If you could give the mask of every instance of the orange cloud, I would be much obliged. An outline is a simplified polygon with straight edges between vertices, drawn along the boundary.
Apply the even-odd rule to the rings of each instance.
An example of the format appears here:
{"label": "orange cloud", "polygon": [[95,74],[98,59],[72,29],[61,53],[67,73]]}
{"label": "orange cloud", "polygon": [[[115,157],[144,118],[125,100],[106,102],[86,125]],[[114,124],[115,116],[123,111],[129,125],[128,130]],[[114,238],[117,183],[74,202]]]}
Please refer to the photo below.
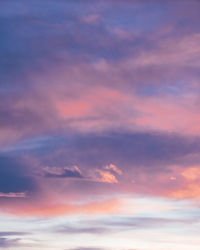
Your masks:
{"label": "orange cloud", "polygon": [[174,191],[170,193],[170,197],[174,198],[183,199],[188,199],[192,198],[200,201],[200,184],[196,183],[188,183],[181,188]]}
{"label": "orange cloud", "polygon": [[184,170],[181,174],[186,180],[190,181],[194,181],[199,180],[200,182],[200,167],[196,166],[198,167],[191,167]]}
{"label": "orange cloud", "polygon": [[48,204],[48,200],[44,203],[42,202],[34,205],[32,204],[28,205],[27,203],[20,206],[17,203],[15,206],[9,207],[4,206],[2,210],[3,212],[17,215],[18,216],[38,216],[51,217],[64,215],[71,214],[100,214],[119,213],[123,208],[123,200],[117,199],[109,199],[111,200],[98,201],[80,204],[57,204],[59,205],[53,204]]}
{"label": "orange cloud", "polygon": [[181,199],[192,198],[198,200],[200,200],[200,167],[196,166],[192,167],[189,167],[183,170],[179,169],[179,173],[176,175],[180,175],[178,176],[182,177],[181,181],[177,187],[169,192],[169,196],[173,198],[177,198]]}
{"label": "orange cloud", "polygon": [[110,165],[107,165],[103,168],[107,170],[112,170],[118,174],[118,175],[122,175],[122,171],[113,164],[108,164]]}
{"label": "orange cloud", "polygon": [[118,181],[114,175],[109,172],[104,171],[100,170],[96,170],[96,171],[98,175],[95,179],[97,182],[113,183],[118,183]]}

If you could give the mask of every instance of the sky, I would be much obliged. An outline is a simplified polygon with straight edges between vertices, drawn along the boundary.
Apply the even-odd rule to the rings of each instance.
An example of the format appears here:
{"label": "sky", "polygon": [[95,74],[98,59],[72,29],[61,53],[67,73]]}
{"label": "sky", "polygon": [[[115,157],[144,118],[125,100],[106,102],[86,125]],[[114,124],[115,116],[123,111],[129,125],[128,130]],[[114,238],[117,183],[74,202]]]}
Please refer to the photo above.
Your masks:
{"label": "sky", "polygon": [[195,0],[11,0],[1,0],[0,5],[0,249],[19,250],[188,250],[200,250],[200,81],[200,28],[199,23],[200,1]]}

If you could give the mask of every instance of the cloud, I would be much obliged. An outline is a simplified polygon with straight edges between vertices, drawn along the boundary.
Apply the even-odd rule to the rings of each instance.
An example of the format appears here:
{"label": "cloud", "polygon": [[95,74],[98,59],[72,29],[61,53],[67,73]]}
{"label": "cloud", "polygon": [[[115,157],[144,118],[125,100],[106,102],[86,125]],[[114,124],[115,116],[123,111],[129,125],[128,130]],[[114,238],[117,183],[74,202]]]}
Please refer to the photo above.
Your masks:
{"label": "cloud", "polygon": [[64,250],[107,250],[104,248],[90,247],[77,247],[79,248],[67,249]]}
{"label": "cloud", "polygon": [[[66,234],[105,234],[121,232],[128,230],[149,229],[153,228],[157,228],[174,225],[175,228],[179,225],[186,225],[195,222],[190,219],[165,218],[153,217],[143,217],[123,215],[124,216],[118,215],[113,215],[112,218],[104,218],[104,217],[98,220],[93,219],[88,222],[89,221],[83,221],[85,220],[79,222],[78,226],[70,226],[64,225],[54,229],[55,231],[56,232]],[[85,222],[90,224],[87,227],[83,226]],[[94,225],[98,225],[99,226],[94,226]]]}
{"label": "cloud", "polygon": [[103,167],[103,171],[102,169],[97,169],[91,174],[93,175],[92,180],[98,182],[108,183],[112,184],[115,183],[117,184],[119,182],[116,176],[117,175],[121,175],[122,173],[122,171],[115,166],[116,165],[111,164]]}
{"label": "cloud", "polygon": [[[140,194],[178,198],[199,198],[198,170],[200,145],[199,136],[199,67],[200,63],[199,50],[200,35],[199,26],[199,6],[193,0],[190,4],[167,1],[161,5],[156,1],[151,1],[146,5],[145,1],[118,1],[114,4],[104,1],[95,1],[92,9],[88,1],[76,3],[72,1],[62,2],[49,1],[47,5],[43,2],[24,1],[20,0],[18,5],[4,1],[1,6],[1,23],[0,34],[2,38],[0,49],[1,56],[0,71],[2,78],[0,85],[1,106],[0,111],[0,150],[8,155],[0,157],[0,196],[2,210],[6,210],[19,213],[19,207],[23,208],[20,214],[42,214],[55,215],[74,212],[105,211],[115,210],[111,205],[104,209],[99,203],[99,210],[90,204],[74,205],[78,200],[82,202],[93,197],[118,195],[122,193]],[[53,138],[41,142],[44,137]],[[40,13],[42,5],[46,12]]]}
{"label": "cloud", "polygon": [[77,227],[63,226],[63,227],[57,230],[56,232],[60,233],[69,234],[103,234],[107,232],[108,231],[107,228],[103,227]]}
{"label": "cloud", "polygon": [[12,157],[4,156],[0,156],[0,187],[1,197],[22,197],[26,197],[23,195],[27,192],[31,192],[34,191],[35,187],[34,180],[31,176],[28,175],[28,171],[25,168],[24,164],[19,162],[20,161]]}
{"label": "cloud", "polygon": [[84,177],[81,173],[80,169],[76,166],[70,168],[66,167],[62,168],[57,168],[53,167],[55,168],[46,167],[42,170],[44,170],[44,175],[45,177],[54,178],[84,178]]}
{"label": "cloud", "polygon": [[82,20],[84,23],[91,24],[97,23],[100,19],[101,18],[100,15],[96,14],[90,14],[90,15],[83,17]]}
{"label": "cloud", "polygon": [[23,232],[19,232],[15,231],[17,232],[13,231],[0,231],[0,236],[4,237],[7,236],[17,236],[30,234],[31,233]]}
{"label": "cloud", "polygon": [[103,168],[110,171],[112,171],[117,174],[120,175],[122,175],[122,171],[113,164],[108,164],[110,165],[107,165]]}
{"label": "cloud", "polygon": [[179,185],[176,189],[172,190],[169,194],[171,197],[181,199],[193,198],[197,200],[199,204],[200,198],[200,186],[199,182],[200,176],[200,167],[198,166],[190,166],[182,170],[180,167],[175,168],[177,176],[181,176],[178,178],[181,178],[181,181]]}
{"label": "cloud", "polygon": [[[180,21],[183,17],[179,11],[180,4],[168,2],[164,4],[168,10],[169,15],[158,5],[150,4],[152,12],[137,4],[125,3],[119,3],[112,9],[110,4],[103,1],[101,7],[95,2],[95,8],[91,10],[88,3],[79,3],[82,10],[80,14],[76,9],[76,4],[67,2],[58,5],[54,1],[48,2],[48,7],[44,15],[40,15],[38,6],[20,1],[19,5],[24,7],[26,11],[22,11],[18,8],[7,11],[11,8],[10,3],[2,3],[2,27],[0,31],[3,38],[1,47],[2,55],[2,82],[10,83],[5,86],[18,86],[13,88],[3,86],[1,94],[2,103],[0,113],[3,118],[0,123],[1,130],[0,137],[0,144],[4,145],[22,138],[27,138],[47,133],[57,133],[61,131],[68,134],[75,131],[79,133],[100,132],[123,129],[130,132],[137,132],[156,131],[168,133],[178,133],[190,135],[199,135],[199,117],[197,105],[198,101],[198,72],[199,58],[198,53],[199,31],[195,30],[188,33],[182,27],[178,36],[176,29],[176,24],[180,28]],[[190,6],[191,12],[184,17],[190,27],[194,25],[197,20],[197,7],[193,2]],[[120,10],[121,8],[128,11],[130,15],[126,16]],[[17,24],[20,28],[17,32],[12,23]],[[82,25],[85,17],[90,23]],[[113,30],[118,33],[118,38],[113,34]],[[100,21],[96,23],[95,20],[100,16]],[[185,2],[181,7],[186,10]],[[126,20],[126,26],[120,20]],[[53,20],[51,14],[56,13]],[[171,22],[171,14],[175,23]],[[152,27],[157,27],[157,29],[152,31]],[[165,17],[161,18],[161,12]],[[94,21],[95,26],[90,24]],[[131,13],[135,13],[134,18]],[[153,18],[150,13],[154,13]],[[14,40],[15,44],[10,43]]]}
{"label": "cloud", "polygon": [[94,180],[95,181],[99,182],[112,183],[118,183],[118,181],[116,177],[112,174],[108,172],[97,169],[96,172],[96,176]]}
{"label": "cloud", "polygon": [[96,214],[114,214],[120,212],[123,205],[121,199],[109,199],[97,201],[93,201],[81,202],[77,204],[77,200],[74,204],[69,202],[63,202],[63,196],[61,197],[62,201],[54,197],[49,198],[50,194],[46,194],[46,198],[45,196],[43,200],[41,196],[38,202],[38,200],[28,203],[15,203],[15,206],[10,206],[9,204],[5,204],[1,209],[4,213],[9,214],[14,214],[18,216],[25,217],[35,216],[40,217],[44,217],[48,218],[62,216],[60,215],[81,214],[89,214],[87,215]]}
{"label": "cloud", "polygon": [[197,164],[199,160],[194,158],[191,161],[190,157],[197,154],[200,150],[200,142],[198,137],[184,137],[173,134],[145,133],[138,133],[110,132],[112,133],[100,134],[77,135],[69,137],[63,137],[60,139],[63,145],[59,145],[53,152],[51,150],[51,158],[62,159],[62,161],[69,165],[74,164],[78,166],[82,169],[92,169],[102,167],[101,171],[113,171],[109,164],[110,162],[124,172],[122,176],[126,174],[126,170],[137,169],[139,165],[145,168],[151,168],[157,170],[156,171],[160,169],[160,165],[164,166],[176,164],[191,164],[189,161],[193,162],[192,164]]}
{"label": "cloud", "polygon": [[0,234],[0,248],[4,249],[5,248],[10,248],[19,247],[21,246],[20,241],[21,240],[20,236],[23,236],[29,233],[21,232],[13,232],[15,231],[11,232],[1,231]]}
{"label": "cloud", "polygon": [[109,221],[109,220],[102,223],[102,224],[113,227],[113,229],[118,228],[119,231],[123,230],[127,230],[131,229],[132,230],[136,230],[140,228],[152,228],[156,227],[160,228],[162,226],[172,224],[176,225],[179,224],[183,225],[191,222],[190,220],[172,219],[161,218],[157,218],[151,217],[153,218],[143,217],[128,217],[128,216],[124,218],[119,216],[116,220]]}
{"label": "cloud", "polygon": [[[10,170],[7,180],[11,172],[15,177],[16,182],[21,175],[29,179],[28,183],[34,182],[34,188],[25,185],[20,181],[20,189],[12,187],[14,183],[6,183],[6,189],[1,189],[1,210],[8,213],[12,213],[24,216],[27,215],[50,216],[56,216],[64,214],[83,213],[102,213],[119,211],[123,210],[123,200],[109,203],[92,205],[92,200],[107,197],[111,199],[121,194],[134,195],[142,195],[183,199],[188,198],[198,199],[198,171],[190,169],[192,165],[198,163],[199,159],[192,156],[198,154],[199,150],[199,138],[188,138],[177,136],[158,134],[143,134],[111,133],[106,135],[71,135],[71,137],[55,137],[55,142],[50,140],[47,144],[51,143],[54,147],[46,147],[46,143],[42,144],[38,148],[29,151],[30,155],[21,159],[25,162],[21,165],[17,164],[15,168],[13,167],[16,163],[7,158],[9,165],[5,168],[4,175]],[[183,176],[191,176],[190,180]],[[76,204],[78,200],[81,204]]]}
{"label": "cloud", "polygon": [[2,237],[0,237],[0,247],[4,249],[5,248],[7,248],[19,246],[19,242],[18,239],[9,239]]}
{"label": "cloud", "polygon": [[26,197],[26,193],[25,192],[17,193],[4,193],[0,192],[0,197],[15,198],[25,198]]}

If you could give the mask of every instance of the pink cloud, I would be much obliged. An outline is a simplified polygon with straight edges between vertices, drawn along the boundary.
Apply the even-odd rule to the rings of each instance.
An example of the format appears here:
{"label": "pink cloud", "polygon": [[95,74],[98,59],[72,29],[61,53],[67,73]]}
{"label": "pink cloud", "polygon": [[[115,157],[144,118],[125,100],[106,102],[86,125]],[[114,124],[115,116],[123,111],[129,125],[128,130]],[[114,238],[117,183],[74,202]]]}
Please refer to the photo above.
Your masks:
{"label": "pink cloud", "polygon": [[[121,194],[132,195],[136,195],[160,197],[164,197],[172,199],[192,199],[198,201],[200,200],[200,187],[199,183],[200,173],[198,166],[187,167],[175,166],[171,166],[165,167],[164,171],[150,171],[144,168],[134,168],[134,171],[123,171],[123,175],[119,171],[120,180],[114,175],[119,168],[112,164],[109,164],[102,169],[94,169],[92,173],[90,169],[91,176],[82,180],[71,179],[47,178],[38,179],[39,193],[28,198],[25,193],[11,193],[7,194],[1,193],[0,196],[8,198],[6,202],[1,203],[1,210],[2,212],[15,214],[21,216],[57,216],[67,214],[113,213],[123,211],[124,207],[124,199],[119,197]],[[56,168],[48,169],[53,175],[62,175],[63,173],[60,169]],[[70,169],[80,171],[80,168],[72,168]],[[117,193],[118,199],[113,198]],[[104,197],[110,197],[107,201]],[[19,200],[13,198],[25,198]]]}
{"label": "pink cloud", "polygon": [[98,182],[113,183],[118,183],[118,181],[116,177],[111,173],[106,171],[98,170],[96,170],[96,176],[94,180]]}
{"label": "pink cloud", "polygon": [[186,168],[183,170],[178,170],[180,171],[179,174],[182,178],[182,182],[181,182],[179,187],[175,190],[173,190],[170,194],[170,196],[174,198],[184,199],[191,198],[200,201],[200,182],[199,184],[200,176],[200,167],[198,166],[193,166],[191,167]]}
{"label": "pink cloud", "polygon": [[10,206],[4,205],[1,210],[3,212],[10,214],[14,214],[18,216],[33,216],[52,217],[70,214],[107,214],[112,213],[110,214],[120,213],[121,210],[122,212],[123,206],[123,200],[117,199],[112,199],[100,201],[92,201],[78,204],[68,203],[67,204],[62,202],[63,203],[56,204],[55,200],[52,204],[52,199],[48,201],[45,198],[45,202],[40,201],[39,203],[32,204],[25,203],[17,204],[17,203]]}
{"label": "pink cloud", "polygon": [[11,192],[9,193],[4,193],[0,192],[0,197],[11,198],[24,198],[28,195],[24,192],[16,193]]}
{"label": "pink cloud", "polygon": [[[127,66],[128,72],[138,65],[140,57],[151,58],[148,54],[152,52],[146,52],[145,56],[140,55],[134,59],[126,59],[125,61],[114,63],[109,63],[105,60],[101,60],[92,64],[82,63],[77,63],[76,66],[71,65],[69,70],[64,70],[64,64],[59,71],[43,80],[50,82],[47,89],[43,83],[43,87],[38,86],[38,90],[40,94],[47,93],[45,102],[45,106],[49,107],[47,112],[40,109],[38,100],[37,107],[29,107],[42,115],[46,121],[49,128],[55,129],[59,127],[68,129],[68,128],[84,132],[96,132],[105,131],[113,128],[115,129],[122,128],[129,131],[151,131],[172,132],[191,135],[200,134],[199,124],[200,118],[197,105],[198,101],[198,97],[194,91],[186,93],[179,93],[179,95],[164,94],[164,95],[159,94],[155,96],[143,96],[137,93],[134,88],[138,84],[133,82],[133,90],[130,92],[129,88],[127,84],[130,79],[123,72]],[[193,52],[185,52],[183,44],[183,50],[191,60],[193,56]],[[159,58],[161,53],[159,50],[151,55]],[[168,45],[172,51],[173,52],[172,46]],[[55,118],[50,120],[50,115]],[[161,52],[168,54],[167,49],[166,52]]]}
{"label": "pink cloud", "polygon": [[[199,123],[200,119],[198,108],[198,96],[196,90],[198,87],[198,78],[190,76],[190,88],[184,84],[182,93],[180,89],[178,95],[164,94],[157,94],[153,96],[142,96],[137,91],[138,86],[148,87],[149,81],[158,88],[164,88],[162,74],[167,75],[169,74],[170,82],[177,82],[177,74],[187,81],[188,74],[184,74],[187,68],[196,68],[200,66],[199,48],[200,35],[197,33],[190,35],[183,35],[183,37],[175,37],[165,40],[158,40],[154,49],[144,48],[136,54],[132,53],[124,58],[116,61],[109,61],[105,59],[99,58],[93,62],[86,62],[79,58],[74,64],[70,57],[67,53],[65,56],[69,61],[52,64],[47,63],[42,69],[43,73],[42,75],[33,74],[29,76],[29,81],[32,85],[31,90],[22,97],[16,98],[7,105],[9,108],[8,113],[13,113],[13,117],[20,115],[21,120],[26,122],[21,130],[18,129],[14,126],[8,126],[1,129],[0,137],[2,146],[30,135],[39,135],[47,130],[50,131],[56,131],[60,130],[64,131],[73,130],[85,133],[122,129],[133,132],[150,131],[168,132],[190,135],[198,135],[200,131]],[[156,77],[146,69],[151,69],[152,65],[156,67]],[[28,125],[27,113],[34,117],[35,123],[32,120]],[[163,66],[165,73],[161,70]]]}
{"label": "pink cloud", "polygon": [[112,170],[113,171],[119,175],[122,175],[122,170],[121,170],[116,166],[114,164],[111,164],[107,165],[103,168],[107,170]]}
{"label": "pink cloud", "polygon": [[101,18],[100,15],[96,14],[90,14],[82,18],[82,20],[84,23],[91,24],[98,23],[99,22]]}

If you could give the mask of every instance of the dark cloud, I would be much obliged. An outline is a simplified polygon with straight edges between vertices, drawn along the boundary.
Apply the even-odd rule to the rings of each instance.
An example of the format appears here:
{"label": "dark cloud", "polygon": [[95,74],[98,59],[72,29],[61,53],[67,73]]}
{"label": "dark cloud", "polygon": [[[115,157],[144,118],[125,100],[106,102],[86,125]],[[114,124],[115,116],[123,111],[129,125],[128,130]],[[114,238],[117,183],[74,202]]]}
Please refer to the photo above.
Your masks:
{"label": "dark cloud", "polygon": [[4,237],[0,237],[0,248],[6,248],[15,247],[19,246],[19,240],[17,239],[9,239]]}
{"label": "dark cloud", "polygon": [[17,160],[11,157],[1,155],[0,158],[0,192],[5,193],[10,193],[27,192],[31,192],[35,189],[34,181],[29,175],[28,177],[27,171],[24,165]]}
{"label": "dark cloud", "polygon": [[[0,234],[0,247],[1,249],[8,248],[10,249],[15,247],[19,247],[21,246],[20,241],[22,236],[29,234],[31,233],[21,232],[16,232],[12,231],[14,232],[9,231],[11,232],[5,232],[1,231]],[[8,238],[11,236],[12,236],[12,238]]]}
{"label": "dark cloud", "polygon": [[[0,247],[1,249],[8,248],[10,249],[16,247],[20,247],[20,245],[19,240],[22,239],[18,237],[21,236],[28,234],[29,233],[21,232],[5,232],[1,231],[0,234]],[[12,238],[9,238],[9,236],[12,236]],[[14,237],[16,238],[13,238]]]}
{"label": "dark cloud", "polygon": [[30,233],[25,232],[21,232],[7,231],[0,231],[0,237],[13,236],[20,236],[30,234]]}
{"label": "dark cloud", "polygon": [[71,170],[72,169],[65,169],[67,168],[63,169],[61,170],[63,171],[56,173],[49,172],[46,170],[44,175],[45,177],[54,178],[84,178],[84,177],[79,171],[75,169]]}
{"label": "dark cloud", "polygon": [[183,137],[173,134],[172,135],[152,133],[120,133],[107,133],[107,135],[97,135],[77,136],[65,138],[61,138],[62,142],[55,151],[54,153],[52,152],[50,157],[48,154],[44,155],[44,164],[49,164],[61,166],[68,165],[75,165],[83,167],[86,166],[92,167],[103,166],[111,163],[115,164],[119,167],[122,166],[125,168],[128,166],[144,166],[149,167],[154,166],[155,168],[160,167],[160,163],[164,166],[171,164],[178,163],[184,164],[185,157],[200,152],[200,140],[198,137],[194,138],[190,137],[190,138]]}
{"label": "dark cloud", "polygon": [[57,230],[57,232],[67,234],[101,234],[105,233],[109,231],[107,228],[103,227],[80,227],[82,226],[77,227],[65,226],[61,228],[62,229]]}
{"label": "dark cloud", "polygon": [[[14,103],[17,103],[16,97],[13,97],[11,102],[8,103],[6,99],[4,102],[4,105],[1,106],[0,111],[0,116],[4,118],[0,120],[0,127],[3,129],[8,128],[8,127],[14,130],[18,130],[22,128],[26,129],[28,127],[27,126],[31,125],[36,127],[39,121],[40,125],[42,122],[42,118],[35,113],[31,111],[31,110],[27,108],[17,109],[14,107]],[[31,130],[30,128],[29,132]]]}
{"label": "dark cloud", "polygon": [[104,248],[92,247],[77,247],[79,248],[67,249],[64,250],[108,250]]}
{"label": "dark cloud", "polygon": [[[157,29],[161,29],[171,24],[171,20],[170,16],[180,8],[180,4],[175,4],[171,5],[169,0],[161,4],[160,1],[143,1],[144,5],[137,4],[142,1],[123,1],[118,1],[114,4],[103,1],[93,1],[93,6],[92,10],[89,1],[59,1],[59,3],[54,1],[19,1],[16,5],[15,1],[7,2],[3,1],[1,5],[0,16],[0,31],[1,41],[0,46],[1,64],[0,71],[2,79],[0,84],[7,83],[7,86],[16,84],[24,88],[27,86],[28,76],[29,72],[42,72],[44,62],[53,62],[63,60],[60,54],[66,53],[70,58],[70,63],[77,57],[85,58],[86,60],[93,61],[99,58],[104,58],[111,60],[127,57],[131,54],[134,55],[145,48],[151,48],[157,45],[154,38],[148,39],[145,34],[151,33]],[[122,39],[109,31],[119,28],[129,33],[134,29],[131,39]],[[89,24],[83,21],[84,17],[94,14],[101,16],[99,24],[94,22]],[[194,21],[189,21],[192,16],[189,12],[184,12],[187,25],[194,26]],[[159,75],[158,70],[151,67],[146,69],[149,75]],[[197,18],[198,9],[196,5],[190,3],[190,8]],[[184,27],[178,17],[174,16],[174,20],[178,22],[179,34]],[[186,10],[187,4],[181,4]],[[133,73],[138,74],[138,69]],[[41,9],[46,9],[42,13]],[[139,70],[141,76],[143,72]]]}

